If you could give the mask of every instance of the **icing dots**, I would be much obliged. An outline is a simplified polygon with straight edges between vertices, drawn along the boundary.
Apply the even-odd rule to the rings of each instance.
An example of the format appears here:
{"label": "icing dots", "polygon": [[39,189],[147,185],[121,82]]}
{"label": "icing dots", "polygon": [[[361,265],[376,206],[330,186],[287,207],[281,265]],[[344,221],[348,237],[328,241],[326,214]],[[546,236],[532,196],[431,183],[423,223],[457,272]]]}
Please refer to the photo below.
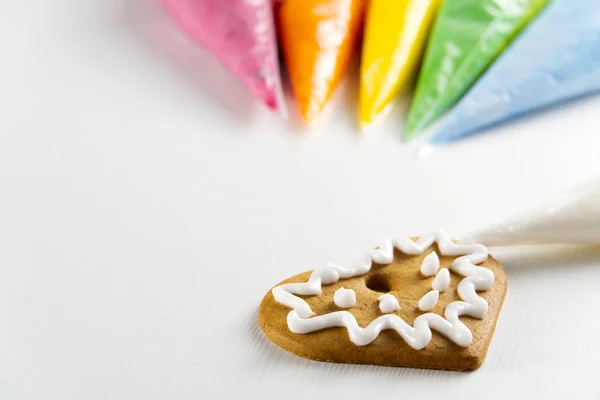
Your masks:
{"label": "icing dots", "polygon": [[[476,292],[489,290],[494,282],[494,274],[490,269],[476,265],[484,262],[488,257],[487,249],[483,245],[477,244],[464,245],[455,243],[443,232],[423,236],[415,241],[407,237],[395,239],[386,239],[379,248],[373,250],[357,264],[347,267],[334,264],[313,271],[307,282],[283,284],[272,289],[275,301],[291,309],[287,317],[287,325],[292,333],[304,334],[332,327],[346,327],[351,342],[358,346],[366,346],[375,340],[383,330],[394,330],[411,347],[417,350],[425,348],[432,339],[432,328],[461,347],[467,347],[472,343],[473,335],[467,326],[460,320],[461,315],[481,319],[487,314],[489,303]],[[316,316],[307,302],[298,296],[322,295],[322,284],[331,284],[340,280],[364,275],[370,271],[373,263],[387,265],[394,261],[394,248],[408,255],[421,255],[429,248],[436,242],[441,256],[456,257],[450,266],[451,271],[463,277],[457,287],[457,293],[461,300],[450,303],[445,307],[444,316],[428,312],[417,317],[412,326],[395,314],[382,315],[373,320],[364,328],[359,325],[355,317],[348,311],[338,311]],[[424,259],[425,271],[432,276],[439,270],[439,257],[431,254]],[[434,308],[440,293],[434,289],[434,294],[427,293],[420,301]]]}
{"label": "icing dots", "polygon": [[433,310],[439,299],[439,291],[435,290],[431,290],[420,299],[418,303],[418,306],[421,311],[427,312]]}
{"label": "icing dots", "polygon": [[425,257],[421,265],[420,270],[423,275],[427,277],[432,276],[436,274],[440,267],[440,261],[438,256],[435,251]]}
{"label": "icing dots", "polygon": [[396,297],[391,294],[383,294],[378,298],[379,302],[379,308],[382,313],[387,314],[400,310],[401,308],[398,301]]}
{"label": "icing dots", "polygon": [[354,290],[350,289],[346,289],[342,287],[335,292],[333,298],[336,305],[341,308],[349,308],[353,307],[356,303],[356,295]]}
{"label": "icing dots", "polygon": [[440,292],[444,292],[449,287],[451,280],[449,270],[445,268],[442,268],[437,274],[434,279],[432,283],[432,289],[436,290]]}

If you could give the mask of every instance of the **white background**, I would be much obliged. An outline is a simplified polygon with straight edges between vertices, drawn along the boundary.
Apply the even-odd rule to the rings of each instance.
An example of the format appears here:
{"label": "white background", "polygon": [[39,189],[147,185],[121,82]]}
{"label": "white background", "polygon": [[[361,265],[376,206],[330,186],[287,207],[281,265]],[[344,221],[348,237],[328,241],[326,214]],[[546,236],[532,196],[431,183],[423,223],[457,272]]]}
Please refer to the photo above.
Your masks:
{"label": "white background", "polygon": [[364,135],[356,132],[356,77],[347,80],[321,119],[310,131],[301,126],[290,95],[291,121],[283,122],[254,102],[245,91],[218,63],[179,33],[154,0],[55,0],[51,1],[3,1],[0,10],[0,399],[115,399],[332,398],[370,396],[374,398],[445,398],[476,395],[482,398],[565,398],[599,398],[600,261],[583,255],[574,262],[555,257],[501,256],[509,275],[509,292],[487,360],[480,370],[467,374],[393,368],[335,365],[311,362],[286,354],[265,340],[256,325],[256,309],[265,292],[279,280],[330,261],[350,263],[387,236],[424,233],[439,228],[459,235],[522,210],[600,172],[600,98],[591,98],[533,117],[420,158],[401,142],[403,109],[390,116],[386,124]]}

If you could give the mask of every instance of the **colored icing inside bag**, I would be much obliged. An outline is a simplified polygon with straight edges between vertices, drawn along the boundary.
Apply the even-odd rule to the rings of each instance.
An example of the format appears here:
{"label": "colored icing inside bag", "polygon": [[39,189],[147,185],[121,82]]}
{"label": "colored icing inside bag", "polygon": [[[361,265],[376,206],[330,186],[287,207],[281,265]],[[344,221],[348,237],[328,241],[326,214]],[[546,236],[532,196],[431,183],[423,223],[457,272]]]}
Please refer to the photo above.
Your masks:
{"label": "colored icing inside bag", "polygon": [[363,127],[375,121],[384,114],[390,103],[415,76],[419,67],[427,40],[440,0],[408,0],[400,1],[378,0],[371,0],[368,10],[364,33],[361,67],[360,90],[360,122]]}
{"label": "colored icing inside bag", "polygon": [[490,68],[473,88],[446,117],[430,141],[435,144],[450,142],[474,133],[482,129],[539,109],[591,93],[600,91],[600,2],[596,0],[554,0]]}
{"label": "colored icing inside bag", "polygon": [[162,0],[167,10],[189,36],[216,56],[226,68],[236,75],[250,90],[257,98],[273,110],[283,111],[285,107],[282,101],[280,77],[272,4],[272,0]]}
{"label": "colored icing inside bag", "polygon": [[308,122],[313,121],[321,112],[345,73],[360,37],[365,10],[366,0],[286,0],[278,4],[276,12],[279,32],[286,66],[302,117]]}
{"label": "colored icing inside bag", "polygon": [[406,138],[410,139],[418,132],[426,128],[448,110],[471,86],[500,53],[529,21],[541,10],[548,0],[465,0],[457,1],[449,0],[442,3],[438,16],[433,28],[415,93],[409,113]]}
{"label": "colored icing inside bag", "polygon": [[600,244],[600,176],[566,192],[557,198],[541,206],[537,209],[506,222],[474,234],[469,237],[470,240],[489,246],[507,246],[545,244],[583,244],[587,245]]}

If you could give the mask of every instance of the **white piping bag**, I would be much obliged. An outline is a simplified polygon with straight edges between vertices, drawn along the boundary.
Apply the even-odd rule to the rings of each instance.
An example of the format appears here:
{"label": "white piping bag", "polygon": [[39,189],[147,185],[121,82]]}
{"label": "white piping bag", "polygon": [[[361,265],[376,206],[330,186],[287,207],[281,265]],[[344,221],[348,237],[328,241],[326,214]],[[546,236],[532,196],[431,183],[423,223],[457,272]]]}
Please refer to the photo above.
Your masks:
{"label": "white piping bag", "polygon": [[481,243],[489,247],[499,247],[560,244],[567,245],[600,245],[600,176],[572,189],[555,199],[530,212],[519,216],[507,222],[495,225],[488,229],[471,234],[465,240]]}

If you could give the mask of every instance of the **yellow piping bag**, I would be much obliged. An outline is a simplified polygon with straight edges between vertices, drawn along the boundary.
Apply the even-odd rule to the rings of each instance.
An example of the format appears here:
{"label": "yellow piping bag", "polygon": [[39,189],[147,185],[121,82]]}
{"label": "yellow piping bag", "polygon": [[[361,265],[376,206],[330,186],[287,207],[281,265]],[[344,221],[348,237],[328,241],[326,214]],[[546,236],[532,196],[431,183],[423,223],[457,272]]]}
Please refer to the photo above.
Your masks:
{"label": "yellow piping bag", "polygon": [[423,55],[431,27],[441,0],[371,0],[366,19],[361,66],[359,115],[359,122],[362,127],[366,127],[382,118],[389,111],[391,101],[416,77]]}

